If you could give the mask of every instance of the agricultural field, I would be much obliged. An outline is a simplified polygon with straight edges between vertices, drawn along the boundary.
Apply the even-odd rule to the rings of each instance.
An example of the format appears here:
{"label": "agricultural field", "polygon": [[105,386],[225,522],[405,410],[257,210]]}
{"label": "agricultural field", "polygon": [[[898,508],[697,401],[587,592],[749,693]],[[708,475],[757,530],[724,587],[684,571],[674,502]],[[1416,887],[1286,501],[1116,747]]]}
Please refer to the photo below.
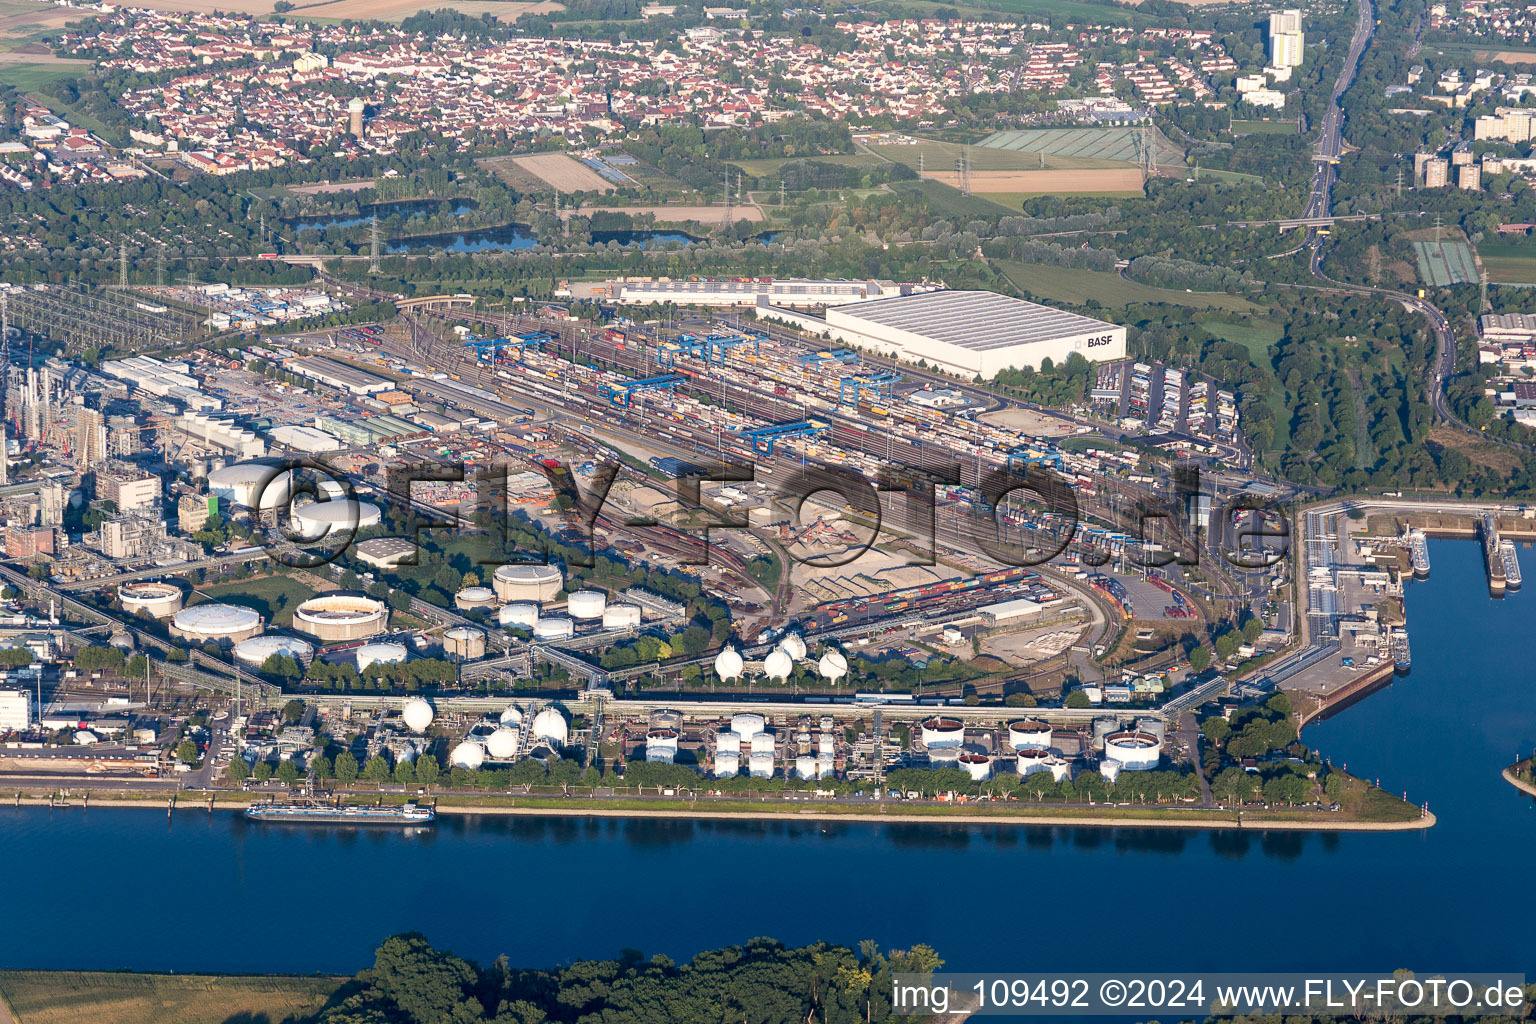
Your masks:
{"label": "agricultural field", "polygon": [[1479,280],[1473,248],[1464,240],[1415,240],[1413,244],[1417,258],[1419,277],[1425,284],[1438,287],[1462,283],[1472,283]]}
{"label": "agricultural field", "polygon": [[[221,1024],[231,1021],[259,1021],[275,1024],[307,1018],[322,1008],[346,979],[321,977],[220,977],[216,976],[8,970],[0,972],[0,995],[17,1024],[74,1024],[83,1020],[98,1024]],[[0,1007],[0,1020],[7,1016]]]}
{"label": "agricultural field", "polygon": [[[449,8],[475,18],[487,13],[502,21],[512,21],[524,14],[563,9],[563,5],[550,0],[426,0],[322,0],[318,2],[298,4],[286,17],[317,21],[367,20],[400,21],[420,12]],[[165,12],[211,13],[220,12],[260,16],[273,14],[273,0],[135,0],[135,6]]]}
{"label": "agricultural field", "polygon": [[1486,271],[1490,282],[1514,284],[1536,284],[1536,244],[1501,242],[1486,242],[1478,246],[1477,253]]}
{"label": "agricultural field", "polygon": [[1014,284],[1037,299],[1082,305],[1091,299],[1106,307],[1115,308],[1137,303],[1169,303],[1195,308],[1212,308],[1248,313],[1260,310],[1253,303],[1243,298],[1222,293],[1185,292],[1157,288],[1127,279],[1115,273],[1002,260],[992,261]]}
{"label": "agricultural field", "polygon": [[1234,135],[1271,134],[1282,134],[1291,135],[1298,134],[1300,122],[1292,120],[1235,119],[1231,121],[1231,130]]}
{"label": "agricultural field", "polygon": [[76,75],[89,68],[89,62],[77,66],[56,61],[48,63],[15,62],[4,59],[12,54],[0,53],[0,82],[23,92],[35,90],[59,78]]}
{"label": "agricultural field", "polygon": [[1002,213],[1020,213],[1018,206],[1005,206],[998,202],[980,195],[968,195],[940,181],[926,178],[918,181],[908,181],[892,183],[891,187],[894,191],[922,194],[936,211],[947,218],[995,217]]}
{"label": "agricultural field", "polygon": [[[1146,16],[1122,7],[1076,0],[980,0],[973,4],[940,3],[933,0],[893,0],[903,11],[910,10],[922,11],[930,14],[937,11],[958,11],[961,16],[975,18],[993,16],[1002,13],[1020,16],[1040,16],[1041,20],[1104,25],[1126,25],[1145,20]],[[878,0],[870,6],[877,10],[883,5]]]}
{"label": "agricultural field", "polygon": [[564,153],[542,153],[529,156],[516,157],[511,160],[513,164],[563,193],[616,191],[616,186],[584,163]]}
{"label": "agricultural field", "polygon": [[[1040,195],[1079,194],[1110,196],[1142,195],[1145,181],[1140,170],[1135,168],[1109,169],[994,171],[972,171],[968,176],[970,190],[1011,208],[1017,208],[1023,199]],[[958,172],[952,170],[944,172],[929,172],[924,176],[957,188],[961,185]]]}
{"label": "agricultural field", "polygon": [[285,576],[270,576],[196,588],[186,603],[191,605],[207,601],[220,602],[251,608],[261,614],[270,626],[288,627],[291,623],[293,607],[315,595],[314,589]]}
{"label": "agricultural field", "polygon": [[56,32],[70,22],[82,21],[90,13],[77,8],[57,7],[27,0],[0,0],[0,51],[9,51],[24,47],[34,52],[28,56],[32,63],[49,63],[60,59],[54,57],[50,48],[40,45],[26,46]]}
{"label": "agricultural field", "polygon": [[907,142],[870,142],[865,145],[871,153],[890,161],[904,164],[931,176],[936,173],[953,172],[962,156],[967,159],[973,176],[991,172],[1087,169],[1122,169],[1135,166],[1134,158],[1102,157],[1093,154],[1049,151],[1058,140],[1044,140],[1041,148],[1018,148],[989,145],[990,140],[1003,135],[1045,134],[1044,133],[1000,133],[973,145],[965,146],[958,143],[929,139],[919,139]]}
{"label": "agricultural field", "polygon": [[870,167],[877,166],[882,162],[880,158],[868,152],[851,154],[811,155],[783,158],[748,159],[731,161],[731,165],[754,177],[773,177],[784,164],[805,161],[856,167]]}
{"label": "agricultural field", "polygon": [[[1113,128],[1075,128],[1018,130],[997,132],[981,140],[972,150],[973,158],[980,160],[977,149],[1030,154],[1045,154],[1046,158],[1078,158],[1098,162],[1063,166],[1106,166],[1139,164],[1142,144],[1151,144],[1157,163],[1183,163],[1184,151],[1155,129],[1117,127]],[[973,160],[973,169],[987,169],[986,165]]]}

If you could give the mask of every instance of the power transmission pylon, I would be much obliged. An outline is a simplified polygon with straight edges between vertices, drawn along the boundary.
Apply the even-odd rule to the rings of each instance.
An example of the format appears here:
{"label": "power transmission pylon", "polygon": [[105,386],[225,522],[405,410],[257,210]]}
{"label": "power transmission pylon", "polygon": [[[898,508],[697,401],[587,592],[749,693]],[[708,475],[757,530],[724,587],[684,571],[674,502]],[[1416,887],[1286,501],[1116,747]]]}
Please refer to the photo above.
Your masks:
{"label": "power transmission pylon", "polygon": [[1402,194],[1403,178],[1403,173],[1401,168],[1398,168],[1396,175],[1396,193],[1399,198]]}
{"label": "power transmission pylon", "polygon": [[722,222],[722,226],[728,228],[733,220],[734,206],[729,170],[728,168],[724,175],[723,183],[724,203],[724,210]]}
{"label": "power transmission pylon", "polygon": [[1435,217],[1434,232],[1434,240],[1437,245],[1441,242],[1441,216],[1437,213]]}
{"label": "power transmission pylon", "polygon": [[126,239],[121,239],[119,249],[119,286],[126,289],[128,282],[128,263],[127,244]]}
{"label": "power transmission pylon", "polygon": [[162,243],[157,252],[156,269],[156,283],[157,287],[163,287],[165,274],[165,248]]}
{"label": "power transmission pylon", "polygon": [[1480,269],[1480,313],[1487,313],[1491,311],[1488,295],[1488,282],[1485,270]]}
{"label": "power transmission pylon", "polygon": [[379,222],[376,212],[371,219],[370,244],[370,274],[379,274],[380,245]]}

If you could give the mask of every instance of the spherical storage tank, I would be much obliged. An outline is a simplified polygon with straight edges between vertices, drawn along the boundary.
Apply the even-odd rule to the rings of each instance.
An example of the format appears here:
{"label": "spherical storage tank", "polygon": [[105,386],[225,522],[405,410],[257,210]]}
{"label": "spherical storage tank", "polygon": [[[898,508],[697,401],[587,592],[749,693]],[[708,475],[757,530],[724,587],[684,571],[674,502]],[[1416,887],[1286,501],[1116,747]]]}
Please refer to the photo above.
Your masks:
{"label": "spherical storage tank", "polygon": [[536,603],[522,602],[503,604],[498,613],[498,623],[504,627],[517,627],[533,629],[539,618],[539,607]]}
{"label": "spherical storage tank", "polygon": [[367,638],[385,632],[389,618],[389,608],[386,603],[363,594],[334,592],[317,596],[299,604],[293,612],[293,628],[309,634],[326,643],[334,643]]}
{"label": "spherical storage tank", "polygon": [[744,666],[744,661],[739,653],[732,647],[725,647],[720,652],[714,662],[714,669],[717,676],[723,681],[730,681],[741,677]]}
{"label": "spherical storage tank", "polygon": [[600,618],[603,614],[606,603],[606,596],[602,591],[588,590],[581,590],[571,594],[568,600],[567,609],[570,615],[575,619],[588,620]]}
{"label": "spherical storage tank", "polygon": [[568,738],[568,726],[564,717],[558,710],[552,707],[546,707],[535,716],[531,729],[531,735],[534,743],[544,742],[557,747],[564,746]]}
{"label": "spherical storage tank", "polygon": [[1142,732],[1120,732],[1105,737],[1104,751],[1106,758],[1119,762],[1127,771],[1151,770],[1158,766],[1161,755],[1161,743],[1155,735]]}
{"label": "spherical storage tank", "polygon": [[821,676],[831,682],[835,683],[848,673],[848,663],[846,658],[841,652],[834,650],[827,650],[818,662],[818,671]]}
{"label": "spherical storage tank", "polygon": [[960,756],[958,760],[961,767],[967,771],[973,781],[983,781],[992,775],[992,759],[985,754],[975,753],[967,753]]}
{"label": "spherical storage tank", "polygon": [[763,731],[766,725],[765,719],[761,714],[751,713],[739,713],[732,716],[731,730],[744,740],[750,741],[752,737]]}
{"label": "spherical storage tank", "polygon": [[1016,751],[1016,770],[1019,776],[1026,777],[1037,772],[1049,771],[1052,757],[1047,750],[1040,748],[1021,748]]}
{"label": "spherical storage tank", "polygon": [[517,751],[519,735],[515,729],[506,725],[501,725],[489,735],[486,741],[486,752],[492,760],[504,761],[512,759]]}
{"label": "spherical storage tank", "polygon": [[780,648],[776,648],[766,658],[764,664],[765,674],[771,679],[787,679],[793,668],[793,662],[789,655]]}
{"label": "spherical storage tank", "polygon": [[309,659],[312,655],[314,649],[312,645],[302,639],[272,634],[264,634],[238,643],[233,650],[234,657],[246,665],[258,668],[274,655],[282,655],[301,663]]}
{"label": "spherical storage tank", "polygon": [[173,584],[162,582],[131,582],[120,585],[117,593],[125,614],[136,614],[142,611],[156,618],[169,617],[181,609],[183,604],[183,595],[181,589]]}
{"label": "spherical storage tank", "polygon": [[497,596],[501,601],[546,602],[556,598],[564,587],[564,576],[561,569],[554,565],[502,565],[494,571],[491,582]]}
{"label": "spherical storage tank", "polygon": [[216,603],[204,603],[185,608],[175,614],[170,625],[171,635],[196,643],[208,642],[237,643],[257,635],[263,630],[263,619],[254,610],[239,606]]}
{"label": "spherical storage tank", "polygon": [[408,659],[408,651],[403,644],[392,642],[377,642],[363,645],[355,650],[354,657],[360,673],[375,665],[381,664],[385,665],[402,663]]}
{"label": "spherical storage tank", "polygon": [[930,748],[961,745],[964,735],[963,723],[955,719],[948,719],[939,717],[923,721],[921,728],[921,735],[924,745]]}
{"label": "spherical storage tank", "polygon": [[534,627],[534,636],[539,639],[555,639],[568,638],[574,635],[574,623],[571,619],[562,617],[548,617],[538,619]]}
{"label": "spherical storage tank", "polygon": [[510,705],[499,715],[499,724],[515,728],[520,726],[523,720],[523,715],[520,709],[515,705]]}
{"label": "spherical storage tank", "polygon": [[478,769],[484,763],[486,751],[482,744],[467,740],[458,744],[451,752],[450,761],[453,766],[466,768],[471,770]]}
{"label": "spherical storage tank", "polygon": [[405,724],[411,730],[418,733],[424,732],[432,723],[434,716],[434,709],[425,699],[418,697],[412,697],[405,703],[402,716]]}
{"label": "spherical storage tank", "polygon": [[382,520],[382,513],[378,506],[368,502],[349,499],[334,499],[292,506],[291,515],[293,528],[304,541],[319,541],[331,535],[348,536],[358,530],[379,524]]}
{"label": "spherical storage tank", "polygon": [[620,629],[638,627],[642,619],[642,613],[639,606],[631,604],[613,604],[607,606],[602,613],[602,625],[604,629]]}
{"label": "spherical storage tank", "polygon": [[450,655],[464,659],[476,659],[484,656],[486,649],[486,636],[484,632],[476,628],[465,626],[457,626],[446,631],[444,635],[444,649]]}
{"label": "spherical storage tank", "polygon": [[778,646],[780,650],[784,651],[792,660],[797,661],[803,660],[807,654],[807,648],[802,637],[796,633],[788,633],[780,642]]}
{"label": "spherical storage tank", "polygon": [[471,586],[459,590],[455,595],[455,605],[461,610],[469,610],[494,607],[496,600],[496,596],[491,588],[479,586]]}
{"label": "spherical storage tank", "polygon": [[1009,733],[1009,746],[1015,750],[1030,749],[1047,749],[1051,746],[1053,729],[1049,724],[1035,719],[1026,719],[1010,723],[1008,727]]}

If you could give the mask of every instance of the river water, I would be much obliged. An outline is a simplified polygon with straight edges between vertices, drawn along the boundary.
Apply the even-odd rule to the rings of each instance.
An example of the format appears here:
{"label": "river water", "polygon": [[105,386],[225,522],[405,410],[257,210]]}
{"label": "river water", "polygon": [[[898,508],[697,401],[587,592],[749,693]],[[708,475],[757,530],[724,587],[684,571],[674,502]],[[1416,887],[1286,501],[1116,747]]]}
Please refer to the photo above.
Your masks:
{"label": "river water", "polygon": [[[1489,599],[1475,543],[1433,542],[1433,578],[1407,588],[1415,657],[1412,674],[1306,731],[1306,740],[1353,771],[1429,804],[1440,824],[1427,832],[1364,834],[1239,833],[1186,830],[541,818],[444,819],[425,835],[252,825],[235,815],[114,810],[0,809],[0,862],[7,872],[6,927],[0,929],[0,966],[349,973],[368,963],[379,938],[407,929],[483,962],[505,952],[519,966],[610,956],[625,946],[685,959],[696,951],[768,934],[788,942],[876,940],[888,948],[930,942],[953,970],[1424,970],[1535,971],[1524,921],[1536,900],[1530,857],[1536,846],[1536,804],[1500,779],[1501,767],[1536,746],[1536,675],[1517,641],[1536,625],[1536,592]],[[1521,551],[1525,576],[1536,579],[1536,559]]]}

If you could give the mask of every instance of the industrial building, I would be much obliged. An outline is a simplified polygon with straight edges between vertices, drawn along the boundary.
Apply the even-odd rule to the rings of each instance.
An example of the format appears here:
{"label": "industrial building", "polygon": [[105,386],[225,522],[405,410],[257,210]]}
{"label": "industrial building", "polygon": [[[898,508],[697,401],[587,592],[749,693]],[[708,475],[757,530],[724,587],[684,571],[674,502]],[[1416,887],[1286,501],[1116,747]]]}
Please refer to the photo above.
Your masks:
{"label": "industrial building", "polygon": [[1059,366],[1074,352],[1093,363],[1126,358],[1126,328],[1117,325],[992,292],[963,290],[944,290],[827,308],[825,319],[759,306],[758,315],[784,320],[812,332],[829,334],[842,343],[872,350],[912,363],[923,362],[954,374],[991,378],[1004,369],[1039,368],[1047,358]]}
{"label": "industrial building", "polygon": [[770,305],[789,307],[823,307],[902,295],[902,287],[890,281],[869,280],[741,279],[653,279],[608,282],[609,294],[623,304],[636,305],[671,303],[690,306],[731,307],[749,308],[764,302]]}
{"label": "industrial building", "polygon": [[24,731],[30,729],[34,723],[32,694],[26,690],[14,689],[0,690],[0,733],[15,731]]}
{"label": "industrial building", "polygon": [[328,386],[357,395],[373,394],[392,390],[395,386],[391,381],[323,357],[310,357],[289,360],[284,367],[291,372],[310,378]]}
{"label": "industrial building", "polygon": [[418,550],[416,542],[406,538],[389,537],[371,539],[360,542],[354,546],[354,551],[359,560],[378,568],[391,569],[407,561],[414,561]]}

